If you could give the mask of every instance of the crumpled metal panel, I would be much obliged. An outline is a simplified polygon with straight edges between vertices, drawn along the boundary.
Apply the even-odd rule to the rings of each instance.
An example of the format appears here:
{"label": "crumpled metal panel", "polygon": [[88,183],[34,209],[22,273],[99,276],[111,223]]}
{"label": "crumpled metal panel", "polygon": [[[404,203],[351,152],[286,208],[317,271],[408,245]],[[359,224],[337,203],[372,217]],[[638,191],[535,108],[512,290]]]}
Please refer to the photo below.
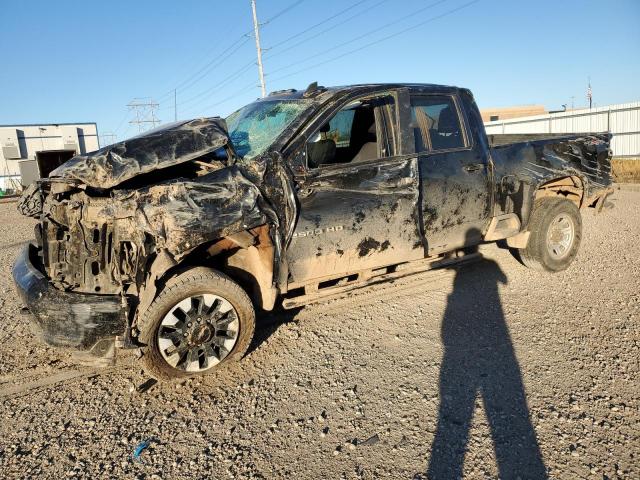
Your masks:
{"label": "crumpled metal panel", "polygon": [[131,217],[135,218],[137,226],[154,237],[159,248],[166,248],[175,256],[179,256],[204,242],[216,239],[264,224],[268,218],[276,217],[274,211],[264,199],[259,188],[244,175],[238,166],[234,165],[214,172],[194,180],[183,179],[134,190],[113,191],[112,201],[106,208],[116,208],[115,218]]}
{"label": "crumpled metal panel", "polygon": [[175,123],[114,144],[84,155],[77,155],[51,172],[50,177],[58,177],[78,180],[88,186],[98,189],[108,189],[120,184],[138,175],[182,163],[199,158],[228,144],[228,138],[225,120],[218,117],[211,117]]}
{"label": "crumpled metal panel", "polygon": [[[97,196],[74,185],[65,190],[52,179],[40,182],[46,193],[41,211],[41,237],[39,242],[43,249],[45,271],[57,287],[77,292],[110,294],[123,292],[123,285],[134,284],[137,288],[144,281],[148,261],[164,251],[177,261],[205,243],[266,224],[271,226],[276,256],[274,268],[276,272],[290,226],[296,216],[295,201],[289,175],[279,156],[264,156],[247,163],[239,162],[192,178],[180,177],[136,188],[114,188],[106,195]],[[35,190],[21,201],[26,204],[39,191]],[[53,193],[55,187],[60,194]]]}
{"label": "crumpled metal panel", "polygon": [[609,188],[612,184],[611,165],[610,134],[573,135],[557,138],[552,138],[507,144],[492,148],[491,152],[495,167],[496,190],[496,206],[500,207],[496,213],[520,212],[523,222],[527,219],[531,209],[534,193],[539,186],[547,182],[561,177],[572,176],[580,178],[583,184],[586,199],[592,197]]}
{"label": "crumpled metal panel", "polygon": [[497,178],[510,174],[514,174],[524,179],[528,178],[536,184],[560,176],[573,174],[582,178],[587,188],[597,188],[608,187],[612,182],[610,161],[611,155],[609,148],[610,134],[591,134],[583,136],[568,136],[564,138],[554,138],[509,144],[492,148],[492,155],[496,166]]}

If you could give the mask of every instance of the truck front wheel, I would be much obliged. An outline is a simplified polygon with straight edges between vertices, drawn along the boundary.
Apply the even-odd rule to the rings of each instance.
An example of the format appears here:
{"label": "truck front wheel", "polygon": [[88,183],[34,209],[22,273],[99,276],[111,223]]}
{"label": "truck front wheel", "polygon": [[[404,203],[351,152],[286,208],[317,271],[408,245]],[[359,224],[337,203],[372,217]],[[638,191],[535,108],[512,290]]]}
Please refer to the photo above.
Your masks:
{"label": "truck front wheel", "polygon": [[525,266],[541,271],[556,272],[564,270],[571,264],[577,253],[581,239],[581,217],[578,207],[572,202],[564,198],[554,197],[546,197],[536,201],[530,218],[528,228],[530,235],[527,247],[518,251],[520,259]]}
{"label": "truck front wheel", "polygon": [[251,301],[243,289],[224,274],[208,268],[197,267],[186,271],[169,280],[163,289],[147,310],[141,314],[138,324],[140,342],[144,344],[142,359],[144,369],[152,376],[160,380],[169,380],[206,374],[218,369],[222,363],[239,359],[246,353],[253,337],[255,326],[255,312]]}

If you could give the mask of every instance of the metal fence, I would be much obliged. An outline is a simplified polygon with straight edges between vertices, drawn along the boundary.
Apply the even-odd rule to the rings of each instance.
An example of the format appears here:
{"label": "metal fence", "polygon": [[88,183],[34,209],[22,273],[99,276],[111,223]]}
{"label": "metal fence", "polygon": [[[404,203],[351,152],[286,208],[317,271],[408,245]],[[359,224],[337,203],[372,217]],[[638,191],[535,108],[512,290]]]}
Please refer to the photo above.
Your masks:
{"label": "metal fence", "polygon": [[640,158],[640,102],[633,102],[589,109],[584,109],[533,116],[486,122],[485,127],[488,134],[548,133],[552,134],[571,133],[608,132],[613,134],[611,146],[614,157],[635,157]]}

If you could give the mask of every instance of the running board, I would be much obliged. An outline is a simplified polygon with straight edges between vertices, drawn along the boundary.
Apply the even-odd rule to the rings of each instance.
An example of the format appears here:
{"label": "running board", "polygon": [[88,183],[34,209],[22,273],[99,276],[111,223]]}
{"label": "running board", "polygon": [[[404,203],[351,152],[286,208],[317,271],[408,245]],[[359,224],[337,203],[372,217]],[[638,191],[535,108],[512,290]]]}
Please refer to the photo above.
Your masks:
{"label": "running board", "polygon": [[492,218],[490,224],[484,237],[484,241],[490,242],[514,236],[520,233],[521,223],[518,216],[514,213],[500,215]]}
{"label": "running board", "polygon": [[[354,290],[380,283],[409,276],[427,271],[439,269],[451,265],[460,265],[482,259],[482,255],[478,252],[465,254],[460,251],[461,256],[449,257],[441,259],[424,259],[391,266],[380,269],[363,271],[336,279],[334,286],[322,287],[321,284],[326,282],[308,284],[304,286],[304,294],[289,298],[285,298],[282,302],[283,309],[291,309],[322,301],[327,301]],[[354,277],[358,277],[353,280],[348,280]]]}

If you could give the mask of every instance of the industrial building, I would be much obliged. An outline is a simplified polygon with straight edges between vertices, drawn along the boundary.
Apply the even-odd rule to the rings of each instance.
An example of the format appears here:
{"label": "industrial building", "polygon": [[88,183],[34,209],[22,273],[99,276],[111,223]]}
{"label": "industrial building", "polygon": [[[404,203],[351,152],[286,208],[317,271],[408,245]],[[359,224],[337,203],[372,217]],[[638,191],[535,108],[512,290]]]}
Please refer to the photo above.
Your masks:
{"label": "industrial building", "polygon": [[68,159],[77,154],[82,154],[99,149],[98,131],[96,123],[61,123],[53,124],[0,125],[0,190],[7,192],[19,191],[23,187],[42,177],[47,176],[49,172]]}
{"label": "industrial building", "polygon": [[631,103],[617,104],[595,108],[588,108],[517,118],[485,122],[485,127],[487,134],[508,134],[531,133],[548,134],[603,132],[610,132],[612,136],[611,146],[614,158],[640,158],[640,101]]}
{"label": "industrial building", "polygon": [[481,115],[484,122],[509,119],[514,118],[518,118],[544,114],[548,113],[543,105],[524,105],[522,106],[518,106],[495,108],[486,108],[480,110]]}

